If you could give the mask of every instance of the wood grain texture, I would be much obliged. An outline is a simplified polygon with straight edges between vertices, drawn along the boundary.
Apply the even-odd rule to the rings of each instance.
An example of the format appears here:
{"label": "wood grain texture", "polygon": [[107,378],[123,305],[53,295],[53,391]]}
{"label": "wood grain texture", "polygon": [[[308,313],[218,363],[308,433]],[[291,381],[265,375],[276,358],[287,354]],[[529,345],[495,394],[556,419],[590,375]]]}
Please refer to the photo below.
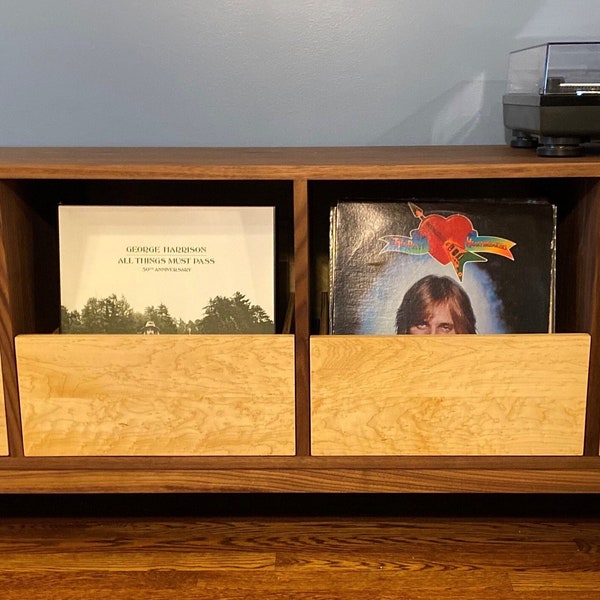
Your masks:
{"label": "wood grain texture", "polygon": [[600,169],[597,156],[590,155],[576,158],[556,158],[551,160],[537,157],[534,152],[521,151],[504,146],[454,146],[363,147],[207,148],[0,148],[0,178],[17,179],[190,179],[345,179],[350,180],[367,179],[514,178],[537,177],[600,177]]}
{"label": "wood grain texture", "polygon": [[583,450],[589,345],[589,335],[538,335],[457,336],[312,336],[311,341],[312,449],[314,455],[389,455],[394,454],[465,455],[579,455]]}
{"label": "wood grain texture", "polygon": [[295,180],[294,185],[294,255],[295,323],[296,397],[297,428],[296,435],[298,456],[306,456],[310,454],[310,409],[309,362],[310,315],[309,303],[310,292],[308,195],[307,180]]}
{"label": "wood grain texture", "polygon": [[102,598],[135,600],[143,598],[246,599],[392,599],[429,600],[434,597],[463,600],[500,599],[509,600],[596,599],[600,594],[600,527],[596,518],[463,518],[374,516],[292,518],[288,517],[146,518],[126,519],[119,517],[8,518],[0,522],[0,583],[3,598]]}
{"label": "wood grain texture", "polygon": [[14,340],[15,334],[31,331],[35,324],[34,292],[33,226],[31,216],[16,186],[0,181],[0,357],[2,362],[4,401],[6,405],[6,414],[10,445],[10,455],[23,456],[20,412],[18,397]]}
{"label": "wood grain texture", "polygon": [[586,429],[585,452],[590,455],[598,455],[600,438],[600,346],[597,342],[600,334],[600,182],[596,179],[580,181],[574,195],[577,201],[570,198],[570,202],[561,210],[557,235],[559,246],[564,250],[557,253],[557,306],[561,309],[557,321],[560,325],[560,331],[576,331],[591,333],[590,372],[588,387],[588,402],[586,414]]}
{"label": "wood grain texture", "polygon": [[149,459],[143,459],[143,464],[136,468],[127,467],[106,469],[90,467],[81,469],[66,465],[62,468],[17,467],[0,469],[0,492],[5,493],[187,493],[191,492],[214,493],[296,493],[300,492],[337,493],[555,493],[600,493],[600,469],[554,468],[478,468],[472,464],[462,468],[442,468],[438,465],[428,468],[383,469],[376,466],[365,468],[237,468],[230,466],[220,468],[182,468],[176,464],[170,469],[154,469]]}
{"label": "wood grain texture", "polygon": [[147,336],[30,335],[17,337],[16,343],[25,450],[28,456],[106,455],[290,455],[294,453],[294,336],[269,335],[259,336]]}
{"label": "wood grain texture", "polygon": [[588,402],[586,414],[586,453],[598,455],[600,447],[600,299],[600,183],[596,180],[594,184],[589,184],[577,205],[578,225],[577,232],[578,236],[574,243],[577,252],[576,283],[578,305],[575,312],[577,321],[575,331],[586,331],[590,333],[592,342],[590,354],[590,364],[595,366],[590,371],[588,387]]}
{"label": "wood grain texture", "polygon": [[3,378],[1,366],[1,355],[0,358],[0,455],[8,455],[9,451],[8,443],[7,426],[6,412],[4,394]]}

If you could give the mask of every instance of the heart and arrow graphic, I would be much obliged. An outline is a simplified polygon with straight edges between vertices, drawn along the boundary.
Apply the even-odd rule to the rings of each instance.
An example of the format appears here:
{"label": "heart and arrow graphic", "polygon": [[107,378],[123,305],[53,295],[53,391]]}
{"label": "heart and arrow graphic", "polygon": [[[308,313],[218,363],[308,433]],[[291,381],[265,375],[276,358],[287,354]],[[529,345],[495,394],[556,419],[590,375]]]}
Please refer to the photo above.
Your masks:
{"label": "heart and arrow graphic", "polygon": [[380,252],[399,252],[404,254],[417,255],[428,254],[438,262],[443,265],[451,264],[459,280],[463,279],[465,265],[470,262],[486,262],[487,258],[483,257],[480,253],[490,253],[502,256],[510,260],[514,260],[511,248],[515,246],[515,242],[496,236],[480,236],[469,218],[459,213],[453,214],[447,217],[437,214],[425,215],[423,210],[414,203],[409,202],[408,205],[412,213],[420,222],[418,227],[410,231],[410,236],[388,235],[380,238],[386,245]]}

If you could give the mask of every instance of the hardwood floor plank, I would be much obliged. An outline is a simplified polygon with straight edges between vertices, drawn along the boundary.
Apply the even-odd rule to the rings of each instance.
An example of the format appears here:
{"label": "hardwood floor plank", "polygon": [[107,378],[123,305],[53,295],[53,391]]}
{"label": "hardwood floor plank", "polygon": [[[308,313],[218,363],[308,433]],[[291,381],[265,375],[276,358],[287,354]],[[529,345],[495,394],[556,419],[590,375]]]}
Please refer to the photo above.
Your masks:
{"label": "hardwood floor plank", "polygon": [[65,573],[46,575],[34,573],[7,576],[1,573],[0,582],[4,590],[12,591],[50,588],[56,592],[60,590],[82,593],[93,588],[94,592],[132,592],[136,598],[141,591],[152,592],[171,591],[179,597],[188,592],[194,592],[198,597],[227,598],[263,598],[268,595],[283,597],[309,596],[329,598],[344,597],[381,598],[391,594],[412,593],[418,598],[426,597],[425,593],[454,593],[454,597],[483,598],[494,597],[494,593],[510,592],[510,582],[505,575],[489,573],[375,573],[358,573],[348,572],[326,573],[318,577],[306,577],[299,574],[235,573],[222,574],[207,572],[199,574],[181,573],[167,576],[153,572],[143,574],[90,572],[69,574]]}
{"label": "hardwood floor plank", "polygon": [[200,547],[212,547],[216,543],[232,549],[254,548],[289,549],[291,545],[298,548],[314,546],[316,538],[323,543],[347,544],[353,547],[369,547],[374,543],[411,541],[416,540],[437,542],[452,541],[497,543],[536,542],[554,543],[579,540],[581,544],[600,544],[600,519],[519,519],[505,518],[489,519],[475,518],[469,519],[457,518],[365,517],[348,518],[258,517],[203,518],[193,517],[155,518],[89,517],[62,518],[50,517],[0,519],[0,550],[5,543],[13,544],[19,541],[31,543],[74,540],[81,544],[111,543],[114,539],[148,548],[154,544],[163,545],[173,541]]}
{"label": "hardwood floor plank", "polygon": [[76,571],[95,570],[118,571],[143,571],[159,569],[194,571],[225,571],[267,569],[274,570],[275,555],[270,553],[248,552],[200,552],[163,550],[154,552],[117,550],[82,551],[74,547],[71,552],[40,551],[36,552],[3,552],[1,560],[3,569],[9,569],[13,571]]}
{"label": "hardwood floor plank", "polygon": [[558,544],[490,545],[484,543],[469,545],[451,543],[436,545],[419,541],[404,545],[388,546],[374,551],[356,550],[349,552],[327,550],[329,551],[278,552],[276,568],[290,570],[396,570],[406,570],[463,571],[493,569],[506,571],[543,568],[548,572],[600,571],[600,555],[579,553],[575,544],[570,542]]}
{"label": "hardwood floor plank", "polygon": [[28,573],[6,574],[0,571],[0,584],[3,598],[9,600],[35,597],[40,599],[103,598],[136,600],[144,598],[185,598],[232,600],[250,599],[271,600],[284,598],[301,599],[389,600],[430,600],[434,599],[470,600],[495,599],[518,600],[547,600],[571,598],[582,600],[598,600],[598,588],[574,590],[543,589],[512,590],[508,575],[481,572],[472,578],[463,573],[443,574],[436,573],[418,574],[336,572],[308,578],[297,573],[283,575],[263,572],[222,574],[157,571],[132,573],[120,572],[87,572],[77,573]]}
{"label": "hardwood floor plank", "polygon": [[473,600],[491,599],[526,600],[562,598],[600,599],[600,518],[476,518],[361,516],[325,517],[242,517],[105,517],[13,517],[0,519],[0,587],[3,599],[21,598],[101,598],[136,600],[143,598],[258,599],[352,599]]}
{"label": "hardwood floor plank", "polygon": [[524,572],[515,572],[508,574],[513,587],[516,591],[525,592],[535,591],[539,593],[546,591],[578,592],[582,591],[595,592],[597,598],[600,597],[600,570],[580,571],[551,572],[544,569],[539,569],[535,570],[528,570]]}

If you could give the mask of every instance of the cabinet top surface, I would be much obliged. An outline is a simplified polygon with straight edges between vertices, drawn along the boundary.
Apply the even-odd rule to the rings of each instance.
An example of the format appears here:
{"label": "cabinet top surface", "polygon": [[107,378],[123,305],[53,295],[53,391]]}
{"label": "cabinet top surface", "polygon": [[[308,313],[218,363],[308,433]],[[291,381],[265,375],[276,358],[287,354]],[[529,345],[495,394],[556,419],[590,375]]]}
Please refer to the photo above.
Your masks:
{"label": "cabinet top surface", "polygon": [[241,148],[157,147],[6,147],[0,148],[0,178],[9,179],[219,179],[397,179],[567,177],[600,177],[600,151],[593,146],[583,158],[539,158],[532,149],[515,149],[501,145],[491,146],[305,147],[245,147]]}

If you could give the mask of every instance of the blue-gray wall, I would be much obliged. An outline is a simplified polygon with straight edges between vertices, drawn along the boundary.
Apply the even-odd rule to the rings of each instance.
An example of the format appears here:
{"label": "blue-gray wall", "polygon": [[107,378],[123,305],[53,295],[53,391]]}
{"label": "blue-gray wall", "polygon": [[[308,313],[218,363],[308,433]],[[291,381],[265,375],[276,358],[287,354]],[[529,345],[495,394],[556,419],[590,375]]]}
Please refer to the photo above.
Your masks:
{"label": "blue-gray wall", "polygon": [[505,86],[508,52],[540,42],[600,38],[600,0],[0,0],[0,145],[382,145],[505,143],[500,100]]}

